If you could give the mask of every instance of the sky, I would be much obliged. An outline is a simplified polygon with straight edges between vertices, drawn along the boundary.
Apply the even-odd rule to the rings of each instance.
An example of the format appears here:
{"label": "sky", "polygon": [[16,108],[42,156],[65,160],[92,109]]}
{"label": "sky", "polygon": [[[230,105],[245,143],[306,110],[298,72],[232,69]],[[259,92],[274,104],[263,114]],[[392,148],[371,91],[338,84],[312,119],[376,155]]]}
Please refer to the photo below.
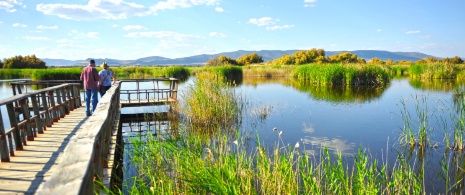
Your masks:
{"label": "sky", "polygon": [[131,60],[152,56],[175,58],[204,54],[213,54],[241,50],[257,51],[262,50],[289,50],[293,49],[306,50],[314,48],[330,51],[378,50],[401,52],[420,52],[438,57],[450,57],[459,56],[465,59],[465,1],[461,0],[309,0],[60,0],[0,0],[0,59],[8,58],[18,55],[24,56],[33,54],[40,58],[79,60],[90,58],[106,58],[124,60]]}

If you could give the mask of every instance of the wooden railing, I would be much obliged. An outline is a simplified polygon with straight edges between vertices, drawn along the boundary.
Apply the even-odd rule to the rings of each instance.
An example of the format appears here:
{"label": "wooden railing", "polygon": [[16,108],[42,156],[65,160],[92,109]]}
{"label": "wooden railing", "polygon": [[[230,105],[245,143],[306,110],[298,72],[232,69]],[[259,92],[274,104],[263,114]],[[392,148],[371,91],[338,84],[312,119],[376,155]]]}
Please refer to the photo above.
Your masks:
{"label": "wooden railing", "polygon": [[108,157],[111,138],[113,130],[115,127],[116,119],[120,109],[120,92],[121,82],[117,81],[99,101],[96,109],[93,114],[82,126],[80,131],[71,139],[62,156],[61,159],[50,178],[39,188],[36,194],[94,194],[99,191],[100,186],[95,184],[102,183],[103,174],[103,169],[108,167]]}
{"label": "wooden railing", "polygon": [[[121,101],[125,103],[145,103],[165,101],[177,101],[178,79],[172,78],[157,78],[153,79],[139,79],[125,80],[121,80],[124,89],[128,85],[133,83],[134,88],[121,90]],[[169,82],[169,85],[162,85],[163,82]],[[149,84],[150,82],[153,86],[148,89]],[[141,83],[145,83],[143,88],[141,87]]]}
{"label": "wooden railing", "polygon": [[0,106],[6,106],[7,113],[11,127],[6,127],[2,116],[4,115],[0,109],[0,146],[1,162],[10,162],[10,156],[14,156],[14,150],[23,150],[27,143],[27,141],[33,141],[37,134],[43,134],[46,127],[50,127],[55,122],[67,115],[72,110],[81,106],[80,96],[78,88],[79,84],[62,84],[60,85],[40,90],[26,93],[22,93],[0,101]]}

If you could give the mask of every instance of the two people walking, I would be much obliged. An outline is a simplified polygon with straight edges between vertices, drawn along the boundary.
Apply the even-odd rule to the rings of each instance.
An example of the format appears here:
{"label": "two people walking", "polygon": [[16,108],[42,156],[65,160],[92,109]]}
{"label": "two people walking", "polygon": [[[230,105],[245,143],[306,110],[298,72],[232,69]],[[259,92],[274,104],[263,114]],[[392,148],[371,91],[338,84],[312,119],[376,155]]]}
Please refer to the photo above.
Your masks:
{"label": "two people walking", "polygon": [[[112,79],[114,84],[116,81],[116,77],[113,72],[108,69],[109,67],[105,61],[101,66],[102,70],[98,73],[95,67],[95,61],[90,59],[89,65],[84,68],[81,73],[80,80],[82,80],[84,85],[86,100],[86,112],[87,116],[91,116],[95,110],[98,102],[98,91],[102,97],[110,87],[111,87],[112,83],[110,79]],[[92,102],[92,110],[90,105]]]}

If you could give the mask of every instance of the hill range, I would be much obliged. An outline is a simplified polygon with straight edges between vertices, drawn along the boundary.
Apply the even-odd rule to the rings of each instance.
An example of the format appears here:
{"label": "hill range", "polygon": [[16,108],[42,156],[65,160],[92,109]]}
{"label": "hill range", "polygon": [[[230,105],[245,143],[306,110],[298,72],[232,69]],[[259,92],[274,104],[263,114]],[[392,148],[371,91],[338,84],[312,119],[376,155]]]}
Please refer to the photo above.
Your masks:
{"label": "hill range", "polygon": [[[195,65],[202,65],[211,59],[223,55],[235,59],[246,54],[251,54],[255,52],[262,57],[265,62],[271,60],[278,58],[285,54],[292,54],[300,50],[268,50],[252,51],[238,50],[238,51],[218,53],[219,54],[205,54],[179,58],[174,58],[174,59],[157,56],[153,56],[141,58],[134,60],[125,60],[102,58],[93,58],[96,62],[96,64],[100,64],[105,61],[110,65],[115,66],[138,65],[186,65],[190,66]],[[364,58],[367,61],[375,57],[376,57],[382,60],[392,59],[394,61],[404,60],[409,61],[415,61],[433,56],[418,52],[395,52],[376,50],[357,50],[353,51],[348,51],[356,55],[360,58]],[[81,60],[74,60],[56,59],[44,58],[41,60],[45,61],[47,66],[83,66],[87,65],[90,58]],[[345,51],[326,51],[324,55],[331,56]]]}

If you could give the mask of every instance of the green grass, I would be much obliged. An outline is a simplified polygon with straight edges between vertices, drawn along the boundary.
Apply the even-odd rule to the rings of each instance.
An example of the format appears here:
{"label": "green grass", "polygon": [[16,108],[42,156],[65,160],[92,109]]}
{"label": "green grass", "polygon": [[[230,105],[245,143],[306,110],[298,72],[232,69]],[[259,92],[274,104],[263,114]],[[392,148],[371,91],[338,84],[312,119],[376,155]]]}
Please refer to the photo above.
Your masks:
{"label": "green grass", "polygon": [[32,75],[30,74],[36,69],[0,69],[0,79],[13,79],[24,78],[28,78]]}
{"label": "green grass", "polygon": [[[230,86],[231,84],[223,81],[217,72],[213,70],[213,73],[209,72],[204,72],[197,75],[197,79],[194,84],[189,86],[183,95],[186,103],[181,106],[181,110],[185,115],[189,121],[189,123],[193,129],[198,129],[202,131],[209,131],[217,129],[233,129],[240,121],[242,110],[242,106],[240,103],[240,97]],[[214,69],[217,70],[225,70],[223,69]]]}
{"label": "green grass", "polygon": [[437,63],[439,64],[415,64],[411,65],[409,71],[410,73],[410,77],[416,78],[424,80],[439,79],[454,79],[456,78],[457,70],[457,65],[451,64],[443,64]]}
{"label": "green grass", "polygon": [[321,85],[384,85],[390,82],[390,78],[387,71],[381,66],[377,65],[356,65],[348,64],[350,65],[342,64],[311,64],[307,65],[300,66],[292,71],[291,75],[295,78],[304,81],[309,81]]}

